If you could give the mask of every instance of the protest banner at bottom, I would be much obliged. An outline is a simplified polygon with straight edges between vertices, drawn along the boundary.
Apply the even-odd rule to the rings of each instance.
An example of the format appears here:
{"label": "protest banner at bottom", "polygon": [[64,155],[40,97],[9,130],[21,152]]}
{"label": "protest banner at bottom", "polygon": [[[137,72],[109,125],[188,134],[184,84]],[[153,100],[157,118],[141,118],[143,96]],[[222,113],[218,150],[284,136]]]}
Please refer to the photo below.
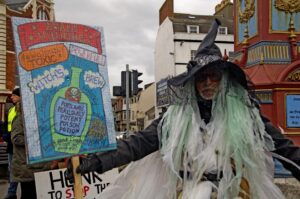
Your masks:
{"label": "protest banner at bottom", "polygon": [[[42,172],[35,173],[35,181],[37,194],[37,198],[42,199],[73,199],[74,197],[73,189],[73,185],[68,182],[64,175],[65,169],[56,169],[58,170],[53,170]],[[113,169],[103,174],[99,174],[96,172],[92,172],[82,175],[82,187],[83,195],[85,199],[96,199],[99,194],[111,183],[114,181],[119,174],[118,169]]]}

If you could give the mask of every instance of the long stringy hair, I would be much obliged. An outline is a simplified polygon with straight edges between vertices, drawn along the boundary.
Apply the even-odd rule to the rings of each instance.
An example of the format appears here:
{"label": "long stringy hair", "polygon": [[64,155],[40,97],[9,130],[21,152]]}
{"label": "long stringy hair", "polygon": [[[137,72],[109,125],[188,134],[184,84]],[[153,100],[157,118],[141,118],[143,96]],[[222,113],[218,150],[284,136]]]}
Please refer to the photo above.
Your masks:
{"label": "long stringy hair", "polygon": [[[251,98],[247,89],[233,78],[229,77],[229,73],[224,72],[219,87],[219,91],[212,101],[211,119],[207,125],[201,117],[197,103],[198,98],[195,89],[194,79],[192,79],[180,88],[175,88],[176,95],[173,99],[173,103],[164,115],[158,127],[161,146],[160,150],[163,160],[170,169],[170,178],[168,186],[170,193],[176,193],[176,187],[179,180],[183,185],[183,198],[189,198],[189,194],[197,185],[202,179],[205,173],[213,170],[217,170],[217,174],[220,178],[218,189],[218,199],[231,199],[237,197],[240,192],[244,192],[240,186],[242,178],[246,179],[250,187],[250,198],[256,199],[267,198],[284,198],[281,192],[272,182],[272,170],[273,162],[271,157],[264,152],[275,149],[271,137],[267,134],[257,106]],[[179,173],[183,173],[183,178]]]}

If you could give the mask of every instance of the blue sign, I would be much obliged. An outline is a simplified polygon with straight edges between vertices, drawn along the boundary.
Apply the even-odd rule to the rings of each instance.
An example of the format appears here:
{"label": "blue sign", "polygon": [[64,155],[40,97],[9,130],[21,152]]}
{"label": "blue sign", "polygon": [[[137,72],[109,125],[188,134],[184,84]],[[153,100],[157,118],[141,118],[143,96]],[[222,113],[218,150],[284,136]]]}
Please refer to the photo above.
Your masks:
{"label": "blue sign", "polygon": [[286,115],[287,127],[290,128],[300,128],[300,95],[287,95],[286,98]]}

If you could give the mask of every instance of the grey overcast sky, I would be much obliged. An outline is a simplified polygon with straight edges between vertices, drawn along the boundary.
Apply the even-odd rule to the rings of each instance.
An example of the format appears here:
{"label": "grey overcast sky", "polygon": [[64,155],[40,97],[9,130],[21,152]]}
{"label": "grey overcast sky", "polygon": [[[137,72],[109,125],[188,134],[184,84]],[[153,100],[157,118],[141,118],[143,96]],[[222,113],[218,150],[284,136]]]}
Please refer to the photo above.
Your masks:
{"label": "grey overcast sky", "polygon": [[[55,13],[56,21],[61,22],[65,22],[76,23],[94,26],[102,26],[104,29],[104,33],[107,55],[107,61],[110,85],[111,87],[120,85],[120,71],[125,70],[128,63],[131,69],[137,69],[144,74],[139,78],[144,80],[143,85],[154,81],[154,52],[155,40],[159,24],[159,10],[165,0],[54,0],[55,6]],[[180,13],[186,13],[202,15],[213,15],[215,6],[222,0],[174,0],[174,11]]]}

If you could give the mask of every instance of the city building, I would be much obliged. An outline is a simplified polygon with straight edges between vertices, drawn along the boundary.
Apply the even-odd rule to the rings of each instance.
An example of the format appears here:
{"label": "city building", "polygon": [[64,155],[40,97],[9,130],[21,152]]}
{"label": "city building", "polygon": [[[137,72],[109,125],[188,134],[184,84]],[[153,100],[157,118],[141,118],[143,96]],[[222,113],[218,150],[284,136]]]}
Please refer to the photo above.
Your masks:
{"label": "city building", "polygon": [[145,89],[142,91],[141,91],[137,106],[136,120],[137,122],[137,130],[141,130],[150,125],[151,123],[155,118],[155,83],[150,83],[146,85],[145,84]]}
{"label": "city building", "polygon": [[[148,126],[155,118],[155,99],[154,101],[155,83],[150,83],[144,86],[145,88],[136,95],[132,96],[129,100],[129,131],[134,132],[140,130],[142,130]],[[122,97],[117,97],[112,99],[112,105],[114,114],[115,122],[115,127],[117,132],[125,132],[127,129],[126,120],[127,122],[126,111],[126,98]]]}
{"label": "city building", "polygon": [[216,44],[220,49],[224,56],[234,51],[233,20],[233,4],[228,0],[224,0],[216,6],[214,15],[209,16],[205,15],[198,15],[178,13],[174,13],[174,0],[166,0],[159,11],[159,28],[156,39],[155,48],[155,82],[157,83],[156,100],[156,107],[159,109],[155,112],[157,117],[164,107],[166,107],[169,103],[166,93],[169,93],[166,84],[167,79],[180,74],[185,71],[188,62],[194,58],[196,51],[209,29],[212,21],[214,18],[218,18],[222,24],[219,28],[219,33],[216,39]]}
{"label": "city building", "polygon": [[0,109],[1,121],[5,120],[4,119],[5,102],[7,97],[18,83],[18,77],[16,67],[16,62],[15,51],[11,19],[13,17],[19,17],[35,19],[43,20],[47,20],[54,21],[54,5],[53,0],[0,0]]}

